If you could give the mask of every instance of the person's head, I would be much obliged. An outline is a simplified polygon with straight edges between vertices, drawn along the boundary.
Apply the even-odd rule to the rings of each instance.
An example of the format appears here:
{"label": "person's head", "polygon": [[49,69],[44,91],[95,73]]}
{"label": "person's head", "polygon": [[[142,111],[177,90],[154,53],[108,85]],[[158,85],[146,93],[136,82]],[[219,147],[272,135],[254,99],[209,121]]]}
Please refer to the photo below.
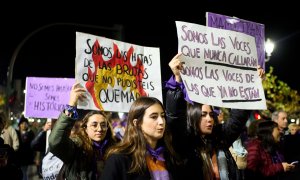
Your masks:
{"label": "person's head", "polygon": [[78,129],[78,133],[85,137],[86,137],[91,140],[97,142],[99,142],[105,139],[106,139],[107,136],[111,137],[113,136],[113,132],[111,126],[105,113],[106,112],[100,111],[89,111],[84,117],[81,122],[81,126],[79,130]]}
{"label": "person's head", "polygon": [[215,113],[217,117],[218,123],[219,124],[225,123],[224,122],[224,113],[221,108],[217,107],[214,107],[213,110]]}
{"label": "person's head", "polygon": [[26,131],[27,130],[29,126],[29,122],[28,119],[23,116],[22,116],[19,121],[18,124],[19,130],[22,131]]}
{"label": "person's head", "polygon": [[271,151],[272,147],[273,149],[274,144],[277,144],[280,140],[280,134],[279,130],[278,125],[276,122],[268,120],[260,120],[262,121],[257,124],[257,135],[258,139],[262,141],[262,145],[264,146],[267,151]]}
{"label": "person's head", "polygon": [[110,117],[109,115],[109,120],[111,123],[113,128],[114,128],[119,125],[121,121],[119,116],[117,112],[111,112]]}
{"label": "person's head", "polygon": [[298,131],[299,129],[299,125],[296,124],[296,123],[292,123],[288,125],[288,128],[291,135],[295,135]]}
{"label": "person's head", "polygon": [[[162,104],[158,99],[151,97],[140,97],[133,103],[129,111],[128,116],[127,133],[126,133],[128,138],[132,138],[133,139],[138,138],[142,135],[146,140],[149,145],[151,145],[156,144],[158,140],[162,138],[165,132],[166,125],[165,116],[165,112],[164,108]],[[133,136],[138,136],[136,137]]]}
{"label": "person's head", "polygon": [[167,151],[172,155],[171,159],[175,157],[175,152],[171,144],[171,137],[169,133],[166,128],[165,111],[163,106],[161,102],[157,99],[153,97],[139,97],[131,106],[128,115],[127,120],[127,124],[124,136],[122,141],[108,151],[106,158],[115,153],[123,153],[132,156],[132,162],[131,167],[129,171],[130,173],[137,172],[142,172],[147,167],[146,165],[145,158],[147,150],[147,144],[153,148],[160,146],[164,146],[166,151]]}
{"label": "person's head", "polygon": [[215,123],[216,115],[213,110],[212,106],[198,103],[193,102],[195,103],[193,104],[188,104],[187,109],[187,114],[188,128],[190,131],[190,132],[195,134],[196,135],[200,135],[202,136],[211,134]]}
{"label": "person's head", "polygon": [[50,118],[48,118],[45,123],[43,129],[45,131],[51,130],[52,126],[52,119]]}
{"label": "person's head", "polygon": [[276,122],[278,125],[279,131],[282,132],[288,127],[288,123],[287,114],[285,111],[281,110],[277,111],[276,111],[272,113],[272,121]]}
{"label": "person's head", "polygon": [[248,128],[247,133],[249,138],[255,138],[257,135],[257,127],[258,123],[262,120],[255,120],[251,122]]}
{"label": "person's head", "polygon": [[218,123],[220,124],[224,123],[224,114],[222,110],[221,109],[217,117],[218,119]]}

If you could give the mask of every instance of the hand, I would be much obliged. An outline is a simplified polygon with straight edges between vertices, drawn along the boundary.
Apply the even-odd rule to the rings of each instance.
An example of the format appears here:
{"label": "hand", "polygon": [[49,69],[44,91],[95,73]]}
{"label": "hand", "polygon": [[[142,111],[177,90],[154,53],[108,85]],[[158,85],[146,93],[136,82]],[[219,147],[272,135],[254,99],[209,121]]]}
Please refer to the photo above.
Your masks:
{"label": "hand", "polygon": [[79,84],[81,83],[75,83],[72,87],[70,94],[70,98],[69,103],[70,106],[77,106],[77,104],[78,100],[79,100],[83,101],[86,97],[85,92],[86,92],[85,88],[84,88]]}
{"label": "hand", "polygon": [[287,162],[283,162],[282,164],[284,169],[284,172],[290,171],[294,170],[295,166],[296,165],[285,163]]}
{"label": "hand", "polygon": [[181,53],[178,53],[178,54],[174,56],[172,60],[169,62],[169,66],[171,69],[175,77],[175,79],[177,82],[181,82],[182,81],[181,79],[180,72],[183,68],[182,64],[184,64],[180,61],[179,57],[181,56]]}
{"label": "hand", "polygon": [[262,69],[260,65],[258,65],[257,69],[259,77],[263,80],[265,79],[265,72],[263,68]]}

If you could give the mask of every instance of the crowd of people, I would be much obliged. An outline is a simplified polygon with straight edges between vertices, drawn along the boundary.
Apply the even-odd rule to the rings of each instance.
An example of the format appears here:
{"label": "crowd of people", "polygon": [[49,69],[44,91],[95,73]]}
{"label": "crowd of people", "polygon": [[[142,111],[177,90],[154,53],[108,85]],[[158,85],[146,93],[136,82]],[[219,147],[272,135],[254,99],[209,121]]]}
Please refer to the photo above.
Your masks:
{"label": "crowd of people", "polygon": [[[71,88],[69,103],[59,116],[56,122],[47,121],[41,130],[35,134],[29,127],[28,119],[21,117],[19,121],[17,130],[7,124],[7,118],[1,112],[0,121],[0,129],[2,133],[0,140],[0,177],[10,177],[14,179],[27,179],[28,166],[34,163],[38,166],[42,175],[42,164],[43,158],[49,151],[63,163],[54,179],[131,180],[137,179],[170,180],[194,179],[213,180],[283,179],[299,179],[300,139],[299,128],[297,124],[288,124],[288,116],[286,112],[281,110],[275,111],[272,116],[272,120],[254,120],[246,129],[246,124],[252,111],[239,109],[229,109],[229,117],[225,119],[222,110],[218,107],[191,101],[186,93],[180,74],[184,64],[180,61],[181,54],[177,54],[168,64],[174,75],[165,83],[166,93],[166,101],[165,106],[156,97],[140,97],[133,102],[125,119],[121,120],[112,113],[92,110],[86,113],[83,118],[79,118],[76,106],[79,101],[85,101],[86,89],[76,82]],[[264,76],[264,71],[258,67],[258,73],[260,77]],[[49,144],[47,144],[47,133],[50,129]],[[35,155],[39,151],[39,158]],[[238,159],[244,162],[237,162]]]}

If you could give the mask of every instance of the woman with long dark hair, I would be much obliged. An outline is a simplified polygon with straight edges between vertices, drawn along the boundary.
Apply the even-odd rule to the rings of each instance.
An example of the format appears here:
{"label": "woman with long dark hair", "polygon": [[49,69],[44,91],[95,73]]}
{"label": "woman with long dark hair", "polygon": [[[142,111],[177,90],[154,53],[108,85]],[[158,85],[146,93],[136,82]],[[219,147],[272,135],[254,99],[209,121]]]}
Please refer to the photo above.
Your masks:
{"label": "woman with long dark hair", "polygon": [[[217,115],[214,111],[212,106],[206,104],[202,104],[191,101],[185,91],[185,88],[180,75],[180,71],[183,69],[183,65],[180,59],[180,54],[178,54],[168,63],[174,75],[169,80],[166,85],[167,90],[166,103],[167,121],[173,137],[174,147],[176,151],[180,156],[184,163],[181,171],[180,178],[183,179],[203,179],[207,180],[224,179],[236,180],[242,178],[238,170],[235,162],[229,150],[229,148],[242,132],[251,111],[234,109],[230,109],[230,117],[222,124],[218,124]],[[263,71],[259,70],[259,76],[263,75]]]}
{"label": "woman with long dark hair", "polygon": [[280,138],[280,134],[277,122],[272,121],[263,120],[257,124],[257,138],[253,139],[248,142],[247,147],[248,154],[247,161],[246,178],[250,180],[251,179],[258,179],[262,178],[266,179],[282,179],[284,176],[284,172],[293,170],[296,166],[286,163],[283,156],[280,151],[279,144]]}

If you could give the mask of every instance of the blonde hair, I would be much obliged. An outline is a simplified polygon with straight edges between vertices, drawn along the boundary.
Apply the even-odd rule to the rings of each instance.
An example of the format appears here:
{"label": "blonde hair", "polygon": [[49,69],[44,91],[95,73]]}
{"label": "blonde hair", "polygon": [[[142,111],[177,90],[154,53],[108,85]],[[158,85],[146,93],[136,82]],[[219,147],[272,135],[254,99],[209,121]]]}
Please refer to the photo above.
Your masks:
{"label": "blonde hair", "polygon": [[295,123],[290,123],[288,126],[289,132],[290,132],[292,128],[296,128],[297,132],[299,129],[299,125],[298,125]]}

